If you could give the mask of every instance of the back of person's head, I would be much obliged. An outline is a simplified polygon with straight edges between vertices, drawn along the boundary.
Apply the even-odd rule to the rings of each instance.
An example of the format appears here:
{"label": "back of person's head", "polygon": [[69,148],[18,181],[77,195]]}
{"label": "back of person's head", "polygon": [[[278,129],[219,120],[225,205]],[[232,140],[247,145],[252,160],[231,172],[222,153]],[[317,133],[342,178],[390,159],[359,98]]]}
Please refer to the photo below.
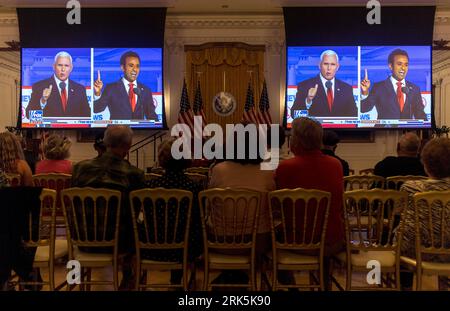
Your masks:
{"label": "back of person's head", "polygon": [[[237,132],[233,132],[233,139],[234,151],[231,159],[227,158],[227,160],[242,164],[258,164],[262,162],[263,158],[259,154],[259,134],[258,127],[245,121],[240,123],[250,131],[245,131],[244,136],[240,135],[239,136]],[[255,132],[254,131],[255,136],[250,134],[252,126],[254,126]],[[227,148],[225,154],[227,156],[228,150]],[[252,137],[255,137],[255,140],[252,140]]]}
{"label": "back of person's head", "polygon": [[104,152],[106,151],[106,147],[104,141],[104,133],[102,132],[103,133],[98,133],[95,137],[94,144],[94,148],[99,154]]}
{"label": "back of person's head", "polygon": [[105,132],[104,137],[104,143],[107,149],[113,151],[118,151],[122,156],[126,155],[121,153],[127,153],[131,146],[132,142],[133,132],[130,127],[123,125],[114,125],[112,126],[108,126]]}
{"label": "back of person's head", "polygon": [[44,154],[47,159],[56,160],[60,160],[67,159],[70,155],[70,148],[72,144],[70,140],[66,137],[61,136],[56,134],[51,134],[48,138],[44,147]]}
{"label": "back of person's head", "polygon": [[172,153],[172,147],[173,143],[178,139],[174,137],[166,139],[159,145],[158,150],[158,161],[160,166],[167,170],[181,171],[190,166],[191,161],[188,159],[174,159]]}
{"label": "back of person's head", "polygon": [[312,119],[305,117],[295,118],[292,124],[291,141],[291,149],[296,155],[304,151],[320,150],[322,143],[323,131],[322,127],[320,123]]}
{"label": "back of person's head", "polygon": [[429,141],[424,147],[421,154],[421,159],[424,166],[425,170],[430,177],[437,178],[443,178],[450,177],[450,138],[436,138]]}
{"label": "back of person's head", "polygon": [[323,135],[322,142],[324,147],[334,147],[338,144],[340,140],[339,137],[336,132],[335,132],[331,130],[325,130],[323,131]]}
{"label": "back of person's head", "polygon": [[408,132],[408,133],[403,134],[399,141],[397,147],[397,152],[399,156],[406,156],[415,157],[419,154],[418,153],[421,143],[420,139],[416,134],[412,132]]}
{"label": "back of person's head", "polygon": [[20,141],[17,136],[10,132],[6,131],[7,132],[0,133],[0,167],[4,172],[9,173],[17,173],[17,160],[24,160],[24,155],[22,147]]}

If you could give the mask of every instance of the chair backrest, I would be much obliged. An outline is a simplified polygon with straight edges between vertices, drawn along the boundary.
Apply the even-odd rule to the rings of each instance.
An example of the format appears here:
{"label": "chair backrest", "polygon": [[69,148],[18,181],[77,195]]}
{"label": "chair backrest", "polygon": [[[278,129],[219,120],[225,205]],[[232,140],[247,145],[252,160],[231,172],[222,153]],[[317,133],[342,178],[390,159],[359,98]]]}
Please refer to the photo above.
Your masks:
{"label": "chair backrest", "polygon": [[[40,209],[31,209],[27,214],[27,225],[22,238],[24,245],[28,247],[49,246],[51,254],[54,248],[55,234],[55,207],[57,195],[55,190],[49,189],[42,189],[40,196]],[[52,215],[50,223],[44,220],[43,214]]]}
{"label": "chair backrest", "polygon": [[148,182],[154,179],[156,179],[162,176],[162,175],[154,173],[145,173],[145,181]]}
{"label": "chair backrest", "polygon": [[425,257],[433,257],[445,255],[450,256],[450,191],[432,191],[414,194],[416,233],[416,255],[418,260],[429,260]]}
{"label": "chair backrest", "polygon": [[216,188],[202,191],[199,194],[201,218],[205,244],[206,248],[223,248],[227,249],[231,248],[252,249],[254,252],[254,244],[260,208],[261,194],[256,191],[232,189],[228,188],[224,189]]}
{"label": "chair backrest", "polygon": [[406,175],[404,176],[391,176],[386,178],[386,189],[400,190],[401,185],[405,182],[411,180],[424,180],[429,178],[430,177],[420,176],[410,175]]}
{"label": "chair backrest", "polygon": [[142,249],[183,249],[184,253],[183,257],[186,262],[188,250],[188,242],[190,222],[190,217],[192,209],[193,194],[189,191],[177,189],[173,189],[155,188],[151,189],[147,188],[130,192],[130,202],[137,253]]}
{"label": "chair backrest", "polygon": [[[402,210],[407,203],[407,193],[393,190],[371,189],[373,190],[359,190],[349,191],[344,193],[344,217],[346,233],[347,249],[349,253],[353,250],[393,250],[398,251],[401,238],[401,231],[397,224],[396,219],[399,215],[397,211]],[[397,227],[397,236],[393,233]]]}
{"label": "chair backrest", "polygon": [[208,176],[203,174],[193,173],[186,172],[185,175],[192,180],[201,186],[202,189],[206,189],[208,185]]}
{"label": "chair backrest", "polygon": [[32,178],[34,187],[41,187],[56,190],[57,195],[56,202],[56,211],[57,215],[63,215],[62,209],[61,192],[64,189],[71,188],[71,180],[72,174],[56,173],[48,173],[44,174],[35,174]]}
{"label": "chair backrest", "polygon": [[201,174],[208,176],[209,172],[209,168],[207,167],[191,167],[184,170],[188,173],[192,173]]}
{"label": "chair backrest", "polygon": [[67,231],[67,237],[69,244],[69,255],[72,256],[72,249],[75,246],[92,247],[114,247],[114,251],[117,251],[118,234],[121,204],[121,193],[120,191],[103,188],[89,188],[91,187],[80,188],[76,187],[63,190],[61,193],[63,202],[63,208]]}
{"label": "chair backrest", "polygon": [[372,168],[369,168],[365,169],[359,170],[359,175],[373,175],[374,173],[374,169]]}
{"label": "chair backrest", "polygon": [[326,232],[331,196],[329,192],[312,189],[306,189],[298,188],[296,189],[284,189],[270,192],[268,195],[271,221],[272,225],[272,233],[273,247],[280,249],[304,249],[319,250],[321,255],[323,254],[324,243]]}
{"label": "chair backrest", "polygon": [[12,187],[16,187],[21,185],[21,176],[20,174],[12,173],[5,173],[8,184]]}
{"label": "chair backrest", "polygon": [[162,167],[153,167],[151,168],[149,173],[153,173],[156,174],[161,175],[165,173],[165,169]]}
{"label": "chair backrest", "polygon": [[349,169],[349,175],[355,175],[355,170],[353,169]]}
{"label": "chair backrest", "polygon": [[351,175],[353,176],[348,176],[344,177],[344,190],[347,191],[362,189],[368,190],[369,189],[374,188],[378,188],[383,189],[385,184],[385,180],[383,177],[375,175]]}

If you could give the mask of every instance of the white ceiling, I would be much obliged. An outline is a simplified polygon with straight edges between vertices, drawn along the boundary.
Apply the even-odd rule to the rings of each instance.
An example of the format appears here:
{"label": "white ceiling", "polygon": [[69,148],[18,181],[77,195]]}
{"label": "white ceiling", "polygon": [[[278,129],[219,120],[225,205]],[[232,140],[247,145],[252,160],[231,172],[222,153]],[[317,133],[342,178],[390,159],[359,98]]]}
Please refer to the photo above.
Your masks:
{"label": "white ceiling", "polygon": [[[215,12],[219,13],[236,12],[261,12],[280,11],[283,6],[366,6],[368,0],[130,0],[126,1],[122,0],[78,0],[82,7],[168,7],[170,12],[177,13],[198,12]],[[0,0],[0,5],[5,8],[26,7],[65,7],[69,0]],[[450,8],[450,0],[378,0],[383,5],[397,5],[401,6],[420,5],[436,5],[440,8]]]}

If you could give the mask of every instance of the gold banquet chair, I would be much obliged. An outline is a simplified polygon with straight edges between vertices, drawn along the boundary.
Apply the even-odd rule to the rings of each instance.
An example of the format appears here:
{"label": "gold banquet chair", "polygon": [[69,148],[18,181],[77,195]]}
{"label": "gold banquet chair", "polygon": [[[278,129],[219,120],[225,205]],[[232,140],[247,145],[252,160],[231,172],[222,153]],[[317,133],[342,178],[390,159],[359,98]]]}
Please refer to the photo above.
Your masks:
{"label": "gold banquet chair", "polygon": [[[115,291],[118,289],[118,244],[119,226],[121,203],[121,191],[102,188],[89,188],[91,187],[79,188],[76,187],[63,190],[61,194],[63,202],[63,208],[67,231],[67,237],[69,244],[69,260],[78,260],[81,267],[81,279],[80,288],[85,290],[85,284],[90,290],[90,285],[113,285]],[[91,276],[92,268],[105,267],[112,266],[113,272],[113,281],[95,281],[91,280]]]}
{"label": "gold banquet chair", "polygon": [[[49,277],[48,281],[19,282],[20,285],[48,285],[51,291],[55,289],[55,281],[54,272],[55,260],[62,258],[67,255],[68,248],[67,244],[67,240],[56,240],[55,225],[55,221],[56,211],[55,207],[57,196],[55,190],[47,189],[42,189],[40,197],[40,209],[30,211],[27,216],[27,229],[23,237],[23,242],[25,247],[33,248],[36,247],[35,257],[33,263],[33,268],[47,268],[49,272]],[[43,218],[45,213],[51,215],[50,221]]]}
{"label": "gold banquet chair", "polygon": [[450,258],[450,191],[429,191],[431,192],[416,193],[413,198],[414,200],[414,207],[416,250],[416,259],[401,256],[401,261],[406,264],[415,268],[417,276],[417,290],[422,290],[422,279],[423,275],[434,275],[450,277],[450,262],[440,262],[432,259],[441,257]]}
{"label": "gold banquet chair", "polygon": [[156,179],[162,176],[162,175],[154,173],[145,173],[145,181],[148,182],[152,180]]}
{"label": "gold banquet chair", "polygon": [[372,168],[365,168],[367,169],[363,169],[359,170],[359,175],[373,175],[374,173],[374,169]]}
{"label": "gold banquet chair", "polygon": [[[344,216],[346,239],[346,251],[337,256],[338,261],[346,264],[347,272],[346,289],[375,290],[400,290],[400,253],[401,231],[399,227],[394,235],[395,219],[398,210],[402,210],[407,201],[407,193],[391,190],[371,189],[373,190],[355,190],[344,193]],[[353,272],[369,273],[368,265],[373,263],[380,264],[381,279],[379,284],[369,284],[367,277],[362,281],[368,285],[353,286]]]}
{"label": "gold banquet chair", "polygon": [[[188,241],[193,198],[192,192],[178,189],[171,189],[157,188],[153,189],[143,189],[130,192],[130,203],[136,246],[137,262],[136,275],[136,289],[157,288],[181,288],[187,291],[189,286],[188,273],[188,252],[189,248]],[[182,284],[147,284],[147,271],[150,271],[183,270]],[[179,253],[182,258],[181,262],[162,261],[152,260],[142,258],[142,251],[170,252]],[[173,211],[174,219],[168,214]]]}
{"label": "gold banquet chair", "polygon": [[[273,263],[272,280],[272,290],[275,291],[280,288],[316,288],[324,291],[324,248],[327,224],[331,197],[331,193],[318,190],[297,188],[298,189],[286,189],[269,192],[269,203],[271,220],[272,238],[272,243],[273,247],[272,252],[268,254],[269,260]],[[279,283],[277,276],[279,271],[308,271],[310,275],[309,284],[292,284],[286,285]],[[267,274],[263,275],[268,279]],[[317,275],[313,274],[315,271]]]}
{"label": "gold banquet chair", "polygon": [[386,189],[399,190],[403,183],[410,180],[425,180],[429,178],[430,177],[422,176],[409,175],[406,175],[402,176],[391,176],[386,178]]}
{"label": "gold banquet chair", "polygon": [[375,175],[353,175],[349,176],[345,176],[344,179],[344,189],[345,191],[349,191],[361,189],[365,189],[367,190],[373,188],[377,188],[384,189],[385,181],[384,177],[379,176]]}
{"label": "gold banquet chair", "polygon": [[8,184],[12,187],[16,187],[21,185],[21,176],[20,174],[12,173],[5,173]]}
{"label": "gold banquet chair", "polygon": [[64,216],[62,208],[61,191],[71,187],[71,174],[55,173],[49,173],[47,174],[36,174],[32,176],[33,185],[36,187],[41,187],[56,190],[56,202],[55,206],[56,210],[56,227],[65,228],[65,223]]}
{"label": "gold banquet chair", "polygon": [[[256,290],[255,244],[257,226],[260,206],[261,194],[255,191],[232,189],[228,188],[224,189],[215,188],[199,192],[200,210],[204,241],[204,271],[203,290],[208,290],[214,287],[242,287]],[[245,284],[230,283],[226,284],[214,284],[210,280],[210,270],[243,270],[248,272],[249,283]]]}
{"label": "gold banquet chair", "polygon": [[186,172],[185,174],[187,177],[195,182],[200,185],[202,190],[205,189],[207,189],[208,185],[208,176],[203,174],[194,173],[190,173]]}
{"label": "gold banquet chair", "polygon": [[209,168],[207,167],[190,167],[185,170],[186,173],[191,173],[202,174],[208,176],[209,172]]}

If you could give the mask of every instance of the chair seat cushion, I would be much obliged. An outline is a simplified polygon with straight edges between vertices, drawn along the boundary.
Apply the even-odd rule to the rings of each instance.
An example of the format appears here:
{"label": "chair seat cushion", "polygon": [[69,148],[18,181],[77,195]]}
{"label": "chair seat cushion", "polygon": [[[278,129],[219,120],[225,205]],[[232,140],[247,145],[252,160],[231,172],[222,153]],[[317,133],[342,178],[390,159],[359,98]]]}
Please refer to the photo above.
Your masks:
{"label": "chair seat cushion", "polygon": [[[55,253],[54,257],[55,259],[60,258],[68,254],[68,247],[67,240],[56,240],[55,243]],[[49,261],[49,246],[39,246],[36,251],[35,258],[34,260],[37,262],[42,262]]]}
{"label": "chair seat cushion", "polygon": [[[351,254],[351,261],[352,265],[362,267],[366,267],[368,262],[371,260],[375,260],[379,261],[382,267],[393,267],[395,264],[395,252],[391,251],[362,251],[356,254]],[[342,262],[346,262],[346,253],[342,252],[335,257]]]}
{"label": "chair seat cushion", "polygon": [[79,250],[79,249],[75,247],[74,250],[74,259],[79,261],[104,262],[108,261],[112,262],[113,260],[113,254],[97,253],[93,253],[83,252]]}
{"label": "chair seat cushion", "polygon": [[[319,264],[319,257],[315,256],[300,254],[296,252],[292,251],[284,250],[277,250],[277,261],[279,264],[294,265],[302,265]],[[268,254],[267,252],[267,257],[271,259],[274,253],[270,252]]]}
{"label": "chair seat cushion", "polygon": [[231,255],[212,252],[210,252],[209,255],[209,261],[210,263],[219,264],[249,264],[250,262],[250,256],[244,255]]}

